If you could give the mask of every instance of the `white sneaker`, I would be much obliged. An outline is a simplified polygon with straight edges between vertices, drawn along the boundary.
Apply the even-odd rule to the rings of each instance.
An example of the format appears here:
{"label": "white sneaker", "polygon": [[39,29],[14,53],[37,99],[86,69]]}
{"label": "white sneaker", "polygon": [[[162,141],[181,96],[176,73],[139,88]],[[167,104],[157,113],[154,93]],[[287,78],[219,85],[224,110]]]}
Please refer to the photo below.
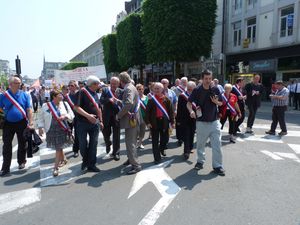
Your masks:
{"label": "white sneaker", "polygon": [[139,147],[140,149],[144,149],[145,147],[141,144]]}

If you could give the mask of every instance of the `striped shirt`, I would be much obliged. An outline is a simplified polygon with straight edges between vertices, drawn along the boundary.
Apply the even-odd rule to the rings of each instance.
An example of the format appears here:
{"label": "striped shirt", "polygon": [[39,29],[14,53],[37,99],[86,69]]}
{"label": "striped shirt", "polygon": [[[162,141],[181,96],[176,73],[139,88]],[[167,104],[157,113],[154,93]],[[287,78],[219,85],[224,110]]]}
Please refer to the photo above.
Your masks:
{"label": "striped shirt", "polygon": [[288,105],[288,101],[289,91],[286,87],[284,87],[280,90],[277,90],[275,94],[273,95],[278,96],[284,96],[284,98],[282,99],[277,99],[271,98],[272,102],[272,105],[275,106],[286,106]]}

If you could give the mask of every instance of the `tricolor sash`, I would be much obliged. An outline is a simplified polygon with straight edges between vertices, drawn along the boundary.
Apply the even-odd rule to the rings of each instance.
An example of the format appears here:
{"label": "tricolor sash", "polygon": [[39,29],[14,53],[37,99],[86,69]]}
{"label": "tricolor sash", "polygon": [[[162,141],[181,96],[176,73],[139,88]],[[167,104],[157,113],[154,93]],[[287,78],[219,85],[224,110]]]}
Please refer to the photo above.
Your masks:
{"label": "tricolor sash", "polygon": [[[108,87],[108,91],[112,99],[114,99],[119,100],[113,92],[112,92],[110,87]],[[117,104],[116,104],[119,109],[120,111],[121,109],[121,107]],[[112,103],[114,102],[112,101],[111,101]]]}
{"label": "tricolor sash", "polygon": [[178,90],[182,93],[186,92],[185,91],[184,87],[183,89],[179,84],[177,87],[176,85],[177,90]]}
{"label": "tricolor sash", "polygon": [[234,85],[233,88],[238,94],[238,98],[240,96],[244,96],[243,95],[240,91],[236,85]]}
{"label": "tricolor sash", "polygon": [[23,108],[14,97],[10,94],[8,90],[4,92],[4,94],[9,101],[19,110],[23,117],[23,118],[27,120],[27,116],[25,110]]}
{"label": "tricolor sash", "polygon": [[100,114],[100,110],[98,105],[94,98],[86,88],[82,88],[81,90],[82,90],[93,104],[95,107],[98,113],[99,114]]}
{"label": "tricolor sash", "polygon": [[230,111],[234,116],[238,114],[237,113],[235,109],[230,105],[229,100],[230,99],[226,99],[228,98],[224,95],[224,93],[220,96],[222,96],[222,98],[226,103],[226,104]]}
{"label": "tricolor sash", "polygon": [[170,122],[170,118],[166,110],[165,109],[159,102],[153,94],[151,94],[151,98],[152,98],[155,104],[159,109],[166,117]]}
{"label": "tricolor sash", "polygon": [[69,129],[67,125],[66,121],[63,121],[59,120],[59,118],[61,115],[54,103],[51,101],[52,102],[47,102],[47,105],[51,113],[53,118],[57,121],[59,125],[65,132],[69,133],[70,130]]}
{"label": "tricolor sash", "polygon": [[146,109],[146,105],[139,96],[139,103],[141,108],[145,111]]}
{"label": "tricolor sash", "polygon": [[[187,102],[190,95],[186,92],[183,92],[182,95],[185,99]],[[197,110],[197,104],[196,106],[195,102],[193,102],[191,103],[194,110]]]}
{"label": "tricolor sash", "polygon": [[74,104],[69,95],[68,93],[65,97],[68,103],[71,107],[73,110],[74,108]]}

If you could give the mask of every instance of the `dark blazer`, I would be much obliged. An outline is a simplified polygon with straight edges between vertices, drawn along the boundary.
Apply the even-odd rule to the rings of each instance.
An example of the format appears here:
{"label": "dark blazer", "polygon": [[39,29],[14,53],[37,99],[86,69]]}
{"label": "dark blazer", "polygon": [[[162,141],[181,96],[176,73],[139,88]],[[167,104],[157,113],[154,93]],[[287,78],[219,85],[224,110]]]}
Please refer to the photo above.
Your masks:
{"label": "dark blazer", "polygon": [[[246,84],[245,89],[247,95],[246,104],[247,105],[257,105],[255,106],[260,107],[261,103],[261,98],[264,93],[264,88],[262,84],[255,85],[252,81],[251,83]],[[252,96],[252,91],[259,91],[260,93],[261,94]]]}
{"label": "dark blazer", "polygon": [[103,111],[102,116],[104,125],[108,124],[110,120],[115,120],[116,116],[119,111],[119,110],[118,106],[110,101],[111,96],[107,87],[102,90],[102,94],[100,100],[101,106],[102,104]]}
{"label": "dark blazer", "polygon": [[[145,122],[147,124],[151,124],[151,125],[153,129],[157,129],[156,110],[157,107],[153,99],[149,99],[146,109]],[[170,101],[167,97],[164,97],[163,103],[169,116],[170,120],[170,121],[164,116],[164,129],[168,129],[169,127],[169,121],[172,124],[174,124],[174,120],[173,107]]]}
{"label": "dark blazer", "polygon": [[183,95],[181,93],[178,98],[177,113],[176,122],[180,124],[180,126],[184,127],[187,126],[194,125],[196,123],[196,119],[191,118],[190,115],[189,110],[187,108],[187,101]]}

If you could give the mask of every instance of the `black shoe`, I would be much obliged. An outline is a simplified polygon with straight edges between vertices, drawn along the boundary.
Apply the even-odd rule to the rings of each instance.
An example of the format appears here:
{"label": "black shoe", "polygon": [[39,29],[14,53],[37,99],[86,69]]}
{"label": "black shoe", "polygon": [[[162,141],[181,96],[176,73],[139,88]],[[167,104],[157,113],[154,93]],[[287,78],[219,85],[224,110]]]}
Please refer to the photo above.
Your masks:
{"label": "black shoe", "polygon": [[141,167],[139,166],[137,167],[132,167],[127,173],[127,175],[130,175],[135,174],[141,171]]}
{"label": "black shoe", "polygon": [[220,176],[225,176],[225,170],[221,167],[216,167],[218,168],[213,168],[214,173],[215,173]]}
{"label": "black shoe", "polygon": [[184,155],[183,155],[185,160],[188,160],[189,158],[189,153],[184,153]]}
{"label": "black shoe", "polygon": [[199,170],[203,169],[203,164],[198,162],[195,164],[194,170],[195,168],[195,170]]}
{"label": "black shoe", "polygon": [[130,165],[130,164],[129,160],[126,160],[123,164],[123,166],[126,166]]}
{"label": "black shoe", "polygon": [[80,155],[79,154],[78,152],[74,152],[73,157],[76,158]]}
{"label": "black shoe", "polygon": [[84,171],[87,167],[86,163],[83,162],[81,165],[81,170]]}
{"label": "black shoe", "polygon": [[230,138],[230,143],[236,143],[236,141],[232,138]]}
{"label": "black shoe", "polygon": [[270,130],[269,131],[265,131],[265,134],[274,135],[275,135],[275,132],[274,132]]}
{"label": "black shoe", "polygon": [[237,128],[236,132],[237,130],[237,132],[241,132],[240,128]]}
{"label": "black shoe", "polygon": [[101,171],[98,167],[94,166],[92,167],[88,167],[87,171],[90,172],[100,172]]}
{"label": "black shoe", "polygon": [[154,163],[156,165],[160,164],[161,162],[161,160],[155,160]]}
{"label": "black shoe", "polygon": [[183,144],[182,140],[178,140],[177,142],[177,146],[180,146],[178,147],[182,146],[182,142]]}
{"label": "black shoe", "polygon": [[162,150],[160,151],[161,155],[165,157],[166,155],[165,150]]}
{"label": "black shoe", "polygon": [[277,134],[281,136],[287,135],[287,132],[284,132],[282,131]]}
{"label": "black shoe", "polygon": [[10,170],[2,170],[0,173],[0,177],[3,177],[9,174],[10,172]]}
{"label": "black shoe", "polygon": [[119,161],[120,159],[120,158],[119,154],[115,154],[117,155],[113,155],[113,159],[116,161]]}

